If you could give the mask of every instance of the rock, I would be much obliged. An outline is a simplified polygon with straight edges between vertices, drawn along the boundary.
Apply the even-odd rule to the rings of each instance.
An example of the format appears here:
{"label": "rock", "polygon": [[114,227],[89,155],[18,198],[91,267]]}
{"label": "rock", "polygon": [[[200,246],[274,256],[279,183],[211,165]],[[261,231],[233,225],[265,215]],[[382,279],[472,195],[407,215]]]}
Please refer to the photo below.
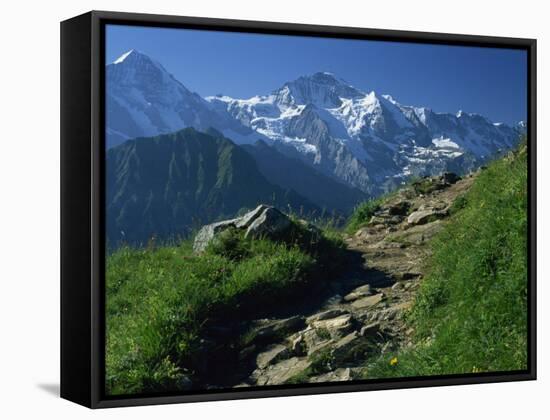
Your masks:
{"label": "rock", "polygon": [[396,283],[392,285],[391,289],[395,291],[397,291],[403,289],[404,287],[403,283],[399,282],[396,282]]}
{"label": "rock", "polygon": [[362,340],[357,331],[353,331],[353,332],[349,334],[342,338],[334,344],[331,354],[333,363],[337,365],[352,360],[356,361],[357,357],[356,353],[361,350],[362,344],[365,344],[365,340]]}
{"label": "rock", "polygon": [[337,337],[347,333],[352,329],[352,321],[353,319],[351,314],[347,313],[337,317],[329,319],[314,321],[311,325],[313,329],[320,330],[327,330],[331,337]]}
{"label": "rock", "polygon": [[444,172],[439,178],[440,182],[446,184],[450,184],[448,185],[454,184],[460,180],[461,180],[461,177],[454,173],[450,172]]}
{"label": "rock", "polygon": [[203,252],[214,237],[225,230],[231,227],[235,227],[235,223],[239,220],[237,219],[233,219],[210,224],[202,227],[197,234],[194,241],[193,248],[194,252],[198,253]]}
{"label": "rock", "polygon": [[234,226],[240,229],[246,228],[264,212],[269,206],[261,204],[253,210],[247,213],[243,216],[237,219]]}
{"label": "rock", "polygon": [[290,339],[290,349],[292,353],[293,354],[297,356],[303,356],[303,355],[307,354],[307,345],[304,338],[304,334],[300,333],[298,333],[298,334]]}
{"label": "rock", "polygon": [[357,300],[352,303],[352,306],[357,309],[364,309],[369,308],[379,303],[383,300],[383,295],[384,294],[381,293],[374,295],[362,298],[362,299]]}
{"label": "rock", "polygon": [[385,215],[378,215],[372,216],[372,217],[369,222],[369,226],[383,225],[391,225],[398,224],[402,222],[402,216],[396,215],[391,216],[387,215],[383,214]]}
{"label": "rock", "polygon": [[[194,252],[198,253],[203,252],[211,241],[222,232],[231,227],[238,229],[246,230],[245,236],[257,237],[262,236],[273,238],[279,238],[283,236],[285,231],[293,224],[288,216],[273,207],[263,204],[261,204],[253,210],[238,218],[218,222],[203,226],[196,235],[193,247]],[[308,224],[308,230],[313,232],[314,227]]]}
{"label": "rock", "polygon": [[345,296],[344,295],[344,300],[347,302],[351,302],[364,297],[372,295],[372,291],[370,286],[371,285],[367,284],[357,288]]}
{"label": "rock", "polygon": [[377,335],[380,331],[380,324],[378,323],[372,323],[361,328],[359,335],[363,337],[373,337]]}
{"label": "rock", "polygon": [[390,239],[386,238],[370,246],[370,248],[377,249],[401,249],[406,247],[407,246],[403,243],[399,242],[392,242]]}
{"label": "rock", "polygon": [[349,381],[354,379],[350,368],[339,368],[335,370],[321,375],[320,375],[309,378],[309,382],[312,383],[337,382],[340,381]]}
{"label": "rock", "polygon": [[287,216],[278,210],[272,207],[266,207],[248,226],[246,232],[245,237],[261,237],[276,238],[281,237],[286,230],[290,227],[292,223],[288,216]]}
{"label": "rock", "polygon": [[438,220],[431,223],[422,225],[412,225],[406,230],[389,239],[398,239],[399,241],[417,245],[420,245],[433,238],[436,234],[442,230],[443,226],[442,222]]}
{"label": "rock", "polygon": [[269,366],[264,370],[257,370],[253,372],[252,377],[258,385],[278,385],[283,384],[296,375],[297,375],[307,369],[312,363],[305,358],[292,357],[292,358],[284,360],[278,363]]}
{"label": "rock", "polygon": [[252,331],[253,331],[254,338],[251,340],[251,344],[262,343],[268,343],[274,340],[280,339],[284,335],[288,335],[301,329],[305,326],[305,321],[303,317],[299,316],[293,316],[295,317],[272,321],[264,321],[259,325],[254,327]]}
{"label": "rock", "polygon": [[407,201],[400,201],[388,207],[388,213],[393,216],[406,216],[408,213],[411,206],[411,203]]}
{"label": "rock", "polygon": [[407,219],[407,223],[410,225],[420,225],[428,223],[444,217],[447,215],[445,211],[438,211],[434,209],[427,209],[425,210],[418,210],[410,214]]}
{"label": "rock", "polygon": [[357,230],[357,231],[354,235],[354,237],[358,239],[365,240],[369,238],[370,235],[371,237],[371,232],[369,228],[368,227],[364,227]]}
{"label": "rock", "polygon": [[276,344],[269,347],[268,350],[258,354],[256,358],[256,363],[259,368],[264,368],[269,365],[277,362],[289,356],[290,352],[288,348],[280,344]]}
{"label": "rock", "polygon": [[305,345],[307,348],[307,354],[310,355],[316,352],[332,343],[332,337],[330,336],[326,337],[319,334],[319,330],[311,328],[304,331],[303,338]]}
{"label": "rock", "polygon": [[306,318],[306,322],[307,324],[311,324],[316,321],[319,321],[328,319],[335,318],[343,314],[347,313],[347,312],[339,308],[333,308],[335,309],[331,309],[311,315],[310,317]]}
{"label": "rock", "polygon": [[[409,280],[416,279],[422,276],[422,274],[418,272],[411,271],[407,271],[400,274],[400,278],[403,280]],[[411,285],[405,285],[406,290]]]}

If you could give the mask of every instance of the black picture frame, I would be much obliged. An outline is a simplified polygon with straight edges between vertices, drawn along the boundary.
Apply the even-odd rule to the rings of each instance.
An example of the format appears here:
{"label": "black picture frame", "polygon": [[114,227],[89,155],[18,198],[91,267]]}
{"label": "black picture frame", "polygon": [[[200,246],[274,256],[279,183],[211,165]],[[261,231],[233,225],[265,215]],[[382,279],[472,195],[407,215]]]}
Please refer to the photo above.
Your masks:
{"label": "black picture frame", "polygon": [[[91,408],[97,408],[236,399],[376,390],[530,380],[536,378],[536,40],[511,38],[297,24],[93,11],[61,22],[61,397]],[[203,29],[219,31],[375,40],[517,49],[526,50],[528,58],[528,118],[527,122],[529,203],[528,274],[528,369],[524,371],[480,373],[461,375],[438,376],[299,385],[270,386],[221,390],[208,390],[183,394],[136,395],[109,397],[104,394],[104,345],[105,341],[104,288],[105,275],[104,152],[105,133],[104,78],[105,57],[104,27],[110,23],[147,26]]]}

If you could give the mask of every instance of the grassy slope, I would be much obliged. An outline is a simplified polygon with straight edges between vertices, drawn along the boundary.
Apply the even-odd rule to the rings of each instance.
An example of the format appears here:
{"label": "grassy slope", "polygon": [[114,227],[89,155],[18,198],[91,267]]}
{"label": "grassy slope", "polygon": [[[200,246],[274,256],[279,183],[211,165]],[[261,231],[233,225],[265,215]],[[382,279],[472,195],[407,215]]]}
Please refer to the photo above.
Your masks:
{"label": "grassy slope", "polygon": [[414,346],[397,354],[388,355],[367,367],[366,378],[415,376],[492,371],[522,370],[526,368],[527,302],[527,154],[525,145],[517,152],[493,163],[478,176],[471,189],[453,210],[451,219],[445,231],[433,243],[434,255],[428,265],[428,274],[423,283],[408,320],[415,329]]}
{"label": "grassy slope", "polygon": [[106,385],[108,394],[122,394],[180,389],[187,368],[192,372],[200,356],[201,334],[210,319],[244,318],[257,315],[258,310],[269,310],[270,305],[275,305],[283,299],[288,299],[309,281],[320,279],[319,273],[331,268],[315,262],[328,261],[334,264],[343,245],[340,240],[325,236],[312,240],[303,229],[296,228],[291,239],[284,243],[277,243],[266,240],[247,240],[235,232],[227,232],[219,242],[210,246],[206,253],[198,256],[192,254],[190,242],[176,247],[161,247],[146,249],[122,248],[107,258],[107,332]]}

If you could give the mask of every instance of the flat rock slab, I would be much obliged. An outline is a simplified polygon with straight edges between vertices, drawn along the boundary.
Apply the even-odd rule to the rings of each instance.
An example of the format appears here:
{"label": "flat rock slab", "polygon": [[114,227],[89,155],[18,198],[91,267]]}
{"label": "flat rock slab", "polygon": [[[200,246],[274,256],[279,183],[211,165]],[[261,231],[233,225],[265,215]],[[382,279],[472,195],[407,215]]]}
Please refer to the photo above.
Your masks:
{"label": "flat rock slab", "polygon": [[307,324],[311,324],[316,321],[320,321],[328,319],[335,318],[346,313],[347,312],[342,309],[338,308],[333,308],[335,309],[330,309],[325,311],[314,314],[307,318],[306,321]]}
{"label": "flat rock slab", "polygon": [[312,364],[305,358],[294,357],[282,361],[276,364],[270,366],[266,369],[262,371],[255,371],[252,376],[258,385],[276,385],[283,384],[296,375],[302,372]]}
{"label": "flat rock slab", "polygon": [[254,337],[251,343],[265,343],[274,340],[280,339],[282,335],[288,335],[301,329],[305,326],[305,319],[301,316],[295,316],[290,318],[275,320],[269,320],[263,321],[258,325],[253,327],[252,332],[254,333]]}
{"label": "flat rock slab", "polygon": [[259,368],[264,368],[271,364],[273,364],[283,359],[289,355],[289,349],[285,346],[280,344],[276,344],[271,346],[265,351],[257,355],[256,363]]}
{"label": "flat rock slab", "polygon": [[352,327],[352,315],[348,313],[334,318],[324,320],[314,321],[311,325],[314,329],[318,329],[325,330],[329,332],[331,336],[337,336],[345,333],[349,331]]}
{"label": "flat rock slab", "polygon": [[432,209],[428,209],[424,210],[418,210],[410,214],[407,219],[407,223],[410,225],[420,225],[424,224],[440,219],[444,218],[447,214],[446,212],[438,210]]}
{"label": "flat rock slab", "polygon": [[321,375],[311,377],[309,380],[310,383],[339,382],[337,381],[349,381],[353,379],[352,372],[350,368],[339,368],[335,370]]}
{"label": "flat rock slab", "polygon": [[367,284],[357,288],[345,296],[344,297],[344,301],[349,302],[357,300],[361,298],[366,297],[372,295],[372,291],[371,286]]}
{"label": "flat rock slab", "polygon": [[384,294],[380,293],[378,294],[362,298],[353,302],[351,306],[357,309],[364,309],[369,308],[379,303],[383,300],[383,295]]}
{"label": "flat rock slab", "polygon": [[361,328],[359,335],[365,337],[373,337],[377,335],[381,330],[381,328],[380,323],[372,323]]}
{"label": "flat rock slab", "polygon": [[334,363],[341,363],[355,358],[354,353],[357,348],[360,344],[365,342],[364,338],[360,337],[357,331],[353,331],[353,332],[347,335],[336,342],[332,348],[331,353]]}

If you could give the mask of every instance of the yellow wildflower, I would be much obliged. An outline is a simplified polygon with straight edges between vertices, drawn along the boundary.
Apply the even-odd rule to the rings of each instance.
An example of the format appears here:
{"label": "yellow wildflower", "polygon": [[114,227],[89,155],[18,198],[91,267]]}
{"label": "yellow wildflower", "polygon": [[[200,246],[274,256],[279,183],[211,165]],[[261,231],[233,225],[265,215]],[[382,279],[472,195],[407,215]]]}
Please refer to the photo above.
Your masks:
{"label": "yellow wildflower", "polygon": [[398,362],[398,361],[397,357],[395,357],[390,360],[390,365],[393,366],[397,364]]}

